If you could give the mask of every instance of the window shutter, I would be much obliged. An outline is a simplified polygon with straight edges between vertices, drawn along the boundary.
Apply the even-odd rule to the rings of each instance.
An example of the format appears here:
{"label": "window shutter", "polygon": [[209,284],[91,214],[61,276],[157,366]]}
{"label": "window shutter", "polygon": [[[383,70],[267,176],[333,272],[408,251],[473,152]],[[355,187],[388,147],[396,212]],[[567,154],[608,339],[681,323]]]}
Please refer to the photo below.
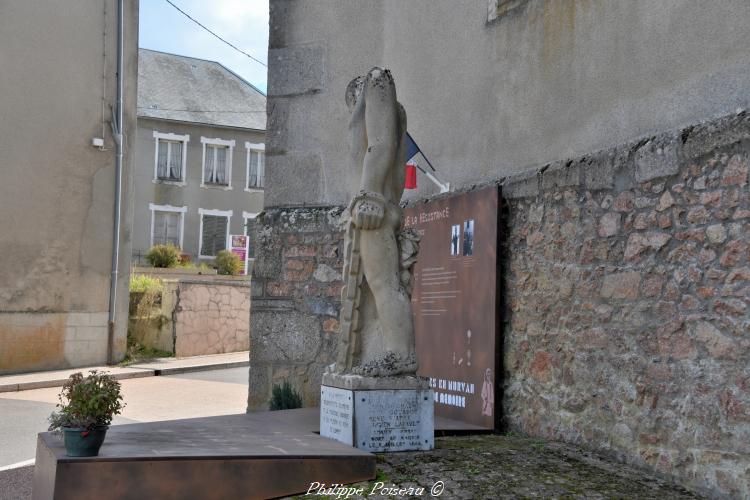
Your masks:
{"label": "window shutter", "polygon": [[226,248],[227,217],[221,216],[203,215],[202,255],[207,256],[214,256],[220,251]]}
{"label": "window shutter", "polygon": [[248,218],[246,224],[246,234],[248,237],[248,258],[254,258],[253,234],[255,227],[255,219]]}

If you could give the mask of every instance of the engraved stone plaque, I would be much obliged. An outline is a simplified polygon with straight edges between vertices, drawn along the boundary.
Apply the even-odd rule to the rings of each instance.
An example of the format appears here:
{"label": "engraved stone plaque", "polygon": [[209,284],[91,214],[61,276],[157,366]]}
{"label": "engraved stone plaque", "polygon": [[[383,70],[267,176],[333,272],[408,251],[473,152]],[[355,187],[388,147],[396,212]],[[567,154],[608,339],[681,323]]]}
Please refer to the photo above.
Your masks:
{"label": "engraved stone plaque", "polygon": [[353,403],[352,399],[354,395],[353,391],[325,386],[321,386],[320,427],[320,432],[321,436],[327,437],[349,445],[353,444]]}
{"label": "engraved stone plaque", "polygon": [[326,386],[321,386],[320,431],[321,436],[327,437],[369,452],[420,450],[431,450],[434,445],[434,392],[430,389],[416,389],[352,390]]}
{"label": "engraved stone plaque", "polygon": [[355,447],[370,452],[417,450],[431,450],[434,444],[434,407],[432,390],[376,390],[355,392]]}

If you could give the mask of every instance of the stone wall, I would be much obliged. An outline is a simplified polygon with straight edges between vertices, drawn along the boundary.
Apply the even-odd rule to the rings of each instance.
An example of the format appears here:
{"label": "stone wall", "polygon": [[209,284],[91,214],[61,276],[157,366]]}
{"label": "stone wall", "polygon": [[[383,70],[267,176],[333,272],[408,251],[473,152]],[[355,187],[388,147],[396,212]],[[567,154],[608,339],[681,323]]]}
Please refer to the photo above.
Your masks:
{"label": "stone wall", "polygon": [[[503,321],[503,418],[508,430],[575,443],[665,475],[692,488],[726,496],[747,496],[750,491],[750,202],[748,187],[748,160],[750,156],[750,118],[744,113],[648,138],[572,160],[557,162],[518,176],[490,181],[502,185],[504,203],[502,216],[507,246],[500,251],[505,279]],[[249,410],[265,407],[273,384],[287,378],[303,392],[305,406],[317,404],[321,370],[335,359],[343,234],[337,223],[342,208],[274,208],[261,215],[255,236],[258,252],[253,279]]]}
{"label": "stone wall", "polygon": [[618,147],[581,158],[549,165],[531,174],[506,180],[503,190],[507,203],[506,299],[504,349],[505,382],[503,404],[508,428],[528,434],[572,442],[614,454],[619,459],[666,474],[691,487],[733,497],[750,495],[750,198],[748,190],[748,159],[750,155],[750,117],[744,113]]}
{"label": "stone wall", "polygon": [[318,405],[321,377],[325,366],[335,361],[340,303],[343,244],[343,233],[339,227],[341,207],[269,209],[258,217],[254,237],[254,245],[257,250],[252,279],[251,341],[248,410],[267,408],[273,385],[288,379],[301,393],[305,406]]}
{"label": "stone wall", "polygon": [[218,279],[210,282],[182,279],[176,289],[177,297],[176,306],[174,311],[175,355],[179,357],[244,351],[249,349],[249,335],[250,285],[248,281],[227,282]]}
{"label": "stone wall", "polygon": [[[191,273],[181,275],[173,270],[152,270],[137,267],[136,272],[149,274],[162,279],[163,289],[160,301],[150,310],[139,310],[136,301],[131,301],[129,337],[145,347],[171,352],[180,357],[236,352],[249,350],[250,308],[251,283],[247,276],[196,275]],[[140,299],[131,294],[131,299]]]}

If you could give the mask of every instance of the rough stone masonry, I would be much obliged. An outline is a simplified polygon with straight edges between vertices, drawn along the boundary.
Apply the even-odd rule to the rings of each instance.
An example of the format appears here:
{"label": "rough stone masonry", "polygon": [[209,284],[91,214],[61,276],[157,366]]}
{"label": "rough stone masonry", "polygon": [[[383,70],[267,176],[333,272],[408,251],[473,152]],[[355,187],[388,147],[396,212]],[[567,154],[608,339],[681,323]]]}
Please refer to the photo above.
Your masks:
{"label": "rough stone masonry", "polygon": [[[653,470],[697,490],[721,496],[750,496],[750,198],[748,191],[748,159],[750,155],[750,118],[745,112],[548,166],[502,181],[507,248],[503,248],[505,277],[503,417],[509,430],[570,442],[608,454],[621,461]],[[272,209],[263,215],[255,236],[260,255],[254,270],[249,408],[260,408],[267,403],[272,383],[288,377],[304,392],[306,405],[316,404],[321,371],[335,356],[342,248],[337,208]]]}
{"label": "rough stone masonry", "polygon": [[529,176],[509,180],[503,188],[508,204],[508,234],[504,358],[505,371],[504,414],[510,427],[528,434],[571,442],[610,452],[623,461],[653,469],[697,489],[729,496],[750,496],[750,197],[748,191],[748,159],[750,155],[750,118],[741,114],[550,166]]}
{"label": "rough stone masonry", "polygon": [[252,279],[250,362],[248,407],[252,409],[267,408],[273,385],[288,379],[300,390],[305,406],[318,405],[323,368],[336,360],[336,348],[338,344],[340,297],[343,285],[341,273],[343,265],[343,232],[340,226],[341,206],[324,208],[268,209],[258,217],[253,237],[256,253]]}

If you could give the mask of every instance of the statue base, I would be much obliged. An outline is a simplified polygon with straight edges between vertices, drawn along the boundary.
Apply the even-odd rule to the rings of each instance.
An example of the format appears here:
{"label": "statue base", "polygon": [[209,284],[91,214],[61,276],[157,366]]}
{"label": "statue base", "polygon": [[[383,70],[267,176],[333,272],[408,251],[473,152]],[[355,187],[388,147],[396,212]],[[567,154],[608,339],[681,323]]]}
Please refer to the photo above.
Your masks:
{"label": "statue base", "polygon": [[422,450],[431,450],[434,446],[434,393],[429,387],[429,379],[417,376],[371,377],[325,373],[321,387],[320,430],[321,435],[369,452],[380,452]]}

